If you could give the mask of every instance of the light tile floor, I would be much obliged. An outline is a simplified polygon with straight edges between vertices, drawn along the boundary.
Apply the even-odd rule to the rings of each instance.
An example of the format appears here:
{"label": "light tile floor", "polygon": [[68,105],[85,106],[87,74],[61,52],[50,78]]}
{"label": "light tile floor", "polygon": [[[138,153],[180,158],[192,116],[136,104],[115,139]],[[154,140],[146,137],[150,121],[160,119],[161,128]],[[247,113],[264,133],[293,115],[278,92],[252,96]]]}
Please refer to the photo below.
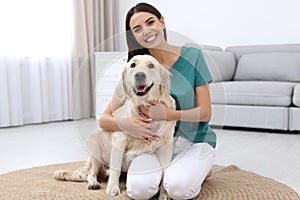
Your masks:
{"label": "light tile floor", "polygon": [[[85,119],[87,120],[57,122],[0,129],[0,174],[26,168],[45,165],[85,160],[87,155],[84,144],[85,139],[89,133],[97,128],[97,123],[95,119]],[[300,134],[294,133],[270,132],[262,131],[264,132],[214,128],[218,136],[217,155],[215,164],[226,166],[229,165],[236,165],[244,170],[251,171],[256,173],[273,179],[288,185],[300,194]]]}

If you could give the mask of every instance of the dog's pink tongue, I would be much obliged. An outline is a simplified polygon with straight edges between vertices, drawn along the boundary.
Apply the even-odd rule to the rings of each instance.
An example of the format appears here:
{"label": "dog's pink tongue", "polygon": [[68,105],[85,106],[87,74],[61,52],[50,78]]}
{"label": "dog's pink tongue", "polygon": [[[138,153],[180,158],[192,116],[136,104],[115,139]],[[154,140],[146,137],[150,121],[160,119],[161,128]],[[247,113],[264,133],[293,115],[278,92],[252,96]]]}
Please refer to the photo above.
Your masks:
{"label": "dog's pink tongue", "polygon": [[145,92],[145,91],[147,87],[146,86],[143,86],[136,88],[136,91],[139,92]]}

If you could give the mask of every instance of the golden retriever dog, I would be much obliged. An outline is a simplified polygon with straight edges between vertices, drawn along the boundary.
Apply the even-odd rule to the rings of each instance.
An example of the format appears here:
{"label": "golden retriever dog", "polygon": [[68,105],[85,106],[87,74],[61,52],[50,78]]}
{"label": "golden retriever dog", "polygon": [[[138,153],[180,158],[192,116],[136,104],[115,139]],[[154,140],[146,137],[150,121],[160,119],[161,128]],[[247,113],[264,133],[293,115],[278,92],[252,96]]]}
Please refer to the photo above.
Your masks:
{"label": "golden retriever dog", "polygon": [[[172,156],[172,143],[174,130],[176,121],[168,121],[163,120],[159,121],[152,121],[151,123],[159,124],[159,129],[156,133],[160,140],[151,140],[148,144],[139,138],[134,137],[129,133],[119,131],[113,132],[105,131],[100,128],[88,137],[86,146],[90,155],[89,156],[84,167],[74,171],[65,171],[61,170],[54,173],[54,177],[58,180],[75,181],[88,181],[88,189],[99,189],[100,185],[98,181],[99,176],[104,177],[109,175],[106,193],[111,196],[115,196],[120,194],[119,183],[119,179],[122,168],[122,162],[125,156],[131,155],[132,157],[145,153],[156,153],[162,166],[163,172],[170,163]],[[122,72],[122,78],[115,91],[119,95],[126,95],[125,103],[119,108],[113,112],[113,116],[118,117],[130,117],[139,115],[139,106],[143,105],[148,106],[150,101],[162,102],[171,109],[175,109],[175,102],[170,93],[170,75],[169,71],[159,64],[156,59],[148,55],[136,55],[127,63]],[[168,199],[167,194],[161,183],[159,199]]]}

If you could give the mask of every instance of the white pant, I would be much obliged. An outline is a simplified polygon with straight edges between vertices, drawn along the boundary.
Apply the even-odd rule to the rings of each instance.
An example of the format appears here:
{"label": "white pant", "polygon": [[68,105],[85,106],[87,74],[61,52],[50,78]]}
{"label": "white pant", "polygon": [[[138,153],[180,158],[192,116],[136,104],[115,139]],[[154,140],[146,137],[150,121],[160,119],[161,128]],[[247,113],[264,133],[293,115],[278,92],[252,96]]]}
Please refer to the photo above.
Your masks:
{"label": "white pant", "polygon": [[[177,137],[174,142],[173,159],[164,176],[163,184],[169,196],[173,199],[188,199],[196,197],[200,193],[201,185],[205,179],[205,178],[212,167],[215,157],[215,149],[206,143],[194,143],[183,137]],[[155,195],[158,192],[160,183],[162,178],[162,171],[161,166],[156,154],[142,154],[135,158],[134,158],[129,167],[128,171],[126,184],[128,196],[134,199],[149,199]]]}

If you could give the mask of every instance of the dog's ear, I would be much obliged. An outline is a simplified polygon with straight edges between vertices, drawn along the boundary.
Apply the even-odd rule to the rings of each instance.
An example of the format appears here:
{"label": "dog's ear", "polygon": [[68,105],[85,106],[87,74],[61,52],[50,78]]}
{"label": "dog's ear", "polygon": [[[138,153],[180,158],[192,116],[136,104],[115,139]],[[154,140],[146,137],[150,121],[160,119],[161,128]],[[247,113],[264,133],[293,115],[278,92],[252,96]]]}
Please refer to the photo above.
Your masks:
{"label": "dog's ear", "polygon": [[121,83],[122,90],[125,96],[126,95],[128,97],[130,97],[130,94],[128,86],[126,82],[127,70],[127,66],[125,66],[122,71],[121,73],[122,85]]}
{"label": "dog's ear", "polygon": [[161,81],[160,87],[160,91],[162,95],[165,94],[170,94],[170,78],[171,74],[170,73],[165,67],[161,66],[158,67],[160,67]]}
{"label": "dog's ear", "polygon": [[128,94],[126,90],[127,90],[125,86],[126,86],[124,78],[126,75],[126,67],[124,67],[123,71],[121,73],[121,79],[117,85],[114,92],[116,94],[114,94],[118,99],[118,101],[124,102],[125,100],[128,96]]}

